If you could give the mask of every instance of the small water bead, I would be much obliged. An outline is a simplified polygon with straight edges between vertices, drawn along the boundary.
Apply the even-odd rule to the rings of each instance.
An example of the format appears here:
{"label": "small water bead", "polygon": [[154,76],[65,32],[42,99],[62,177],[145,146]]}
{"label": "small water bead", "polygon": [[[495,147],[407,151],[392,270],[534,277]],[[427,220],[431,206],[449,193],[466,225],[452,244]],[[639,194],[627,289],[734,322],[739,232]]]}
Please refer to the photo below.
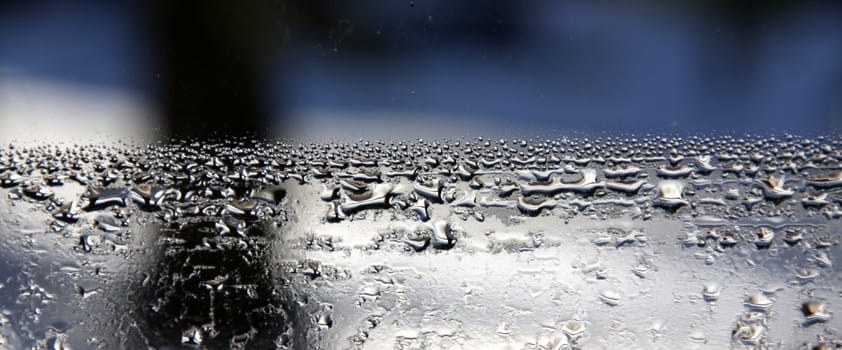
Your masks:
{"label": "small water bead", "polygon": [[568,338],[572,339],[576,339],[582,336],[586,329],[585,325],[581,322],[576,320],[571,320],[564,323],[562,327],[562,331]]}
{"label": "small water bead", "polygon": [[784,236],[783,241],[790,245],[795,245],[802,241],[803,237],[803,233],[801,229],[793,228],[791,229],[787,229]]}
{"label": "small water bead", "polygon": [[656,204],[667,207],[676,207],[689,204],[687,200],[683,199],[684,185],[682,182],[671,180],[663,180],[657,185],[658,197],[656,200]]}
{"label": "small water bead", "polygon": [[715,301],[719,298],[722,288],[721,283],[713,281],[708,282],[704,283],[703,288],[703,293],[702,291],[703,298],[707,301]]}
{"label": "small water bead", "polygon": [[59,208],[53,215],[57,219],[70,223],[73,223],[79,220],[80,216],[82,210],[77,201],[74,200],[66,203]]}
{"label": "small water bead", "polygon": [[602,302],[610,306],[618,306],[621,301],[621,296],[618,292],[611,290],[605,290],[600,293],[599,297]]}
{"label": "small water bead", "polygon": [[800,283],[804,283],[812,281],[819,276],[819,270],[811,268],[798,268],[796,271],[796,277]]}
{"label": "small water bead", "polygon": [[16,173],[7,171],[0,174],[0,186],[7,188],[16,186],[22,182],[23,177]]}
{"label": "small water bead", "polygon": [[822,250],[817,250],[812,253],[811,257],[815,262],[818,266],[827,268],[832,266],[831,260],[830,259],[826,252]]}
{"label": "small water bead", "polygon": [[809,325],[815,323],[827,322],[831,319],[831,315],[825,310],[826,307],[824,303],[816,300],[810,300],[802,304],[801,310],[805,318],[805,325]]}
{"label": "small water bead", "polygon": [[759,344],[761,339],[764,336],[766,328],[760,323],[755,323],[747,324],[742,322],[738,322],[735,328],[732,332],[732,336],[744,344],[751,345],[755,345]]}
{"label": "small water bead", "polygon": [[203,339],[203,335],[201,330],[198,327],[192,326],[187,329],[182,333],[181,342],[183,345],[196,346],[201,346]]}
{"label": "small water bead", "polygon": [[761,293],[757,293],[750,296],[746,299],[745,304],[748,307],[755,310],[762,311],[766,311],[775,303],[770,299],[766,295]]}

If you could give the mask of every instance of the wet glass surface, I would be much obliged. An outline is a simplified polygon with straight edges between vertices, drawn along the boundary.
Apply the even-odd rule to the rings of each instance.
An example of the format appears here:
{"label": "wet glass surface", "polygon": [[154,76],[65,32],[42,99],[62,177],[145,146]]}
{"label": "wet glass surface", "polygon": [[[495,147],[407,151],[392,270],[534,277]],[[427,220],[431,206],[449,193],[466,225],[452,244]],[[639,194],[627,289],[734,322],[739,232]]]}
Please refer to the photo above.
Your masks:
{"label": "wet glass surface", "polygon": [[412,0],[408,1],[36,0],[0,3],[0,349],[839,349],[842,233],[842,2],[762,0],[680,2],[663,0],[601,2]]}
{"label": "wet glass surface", "polygon": [[842,236],[842,138],[783,136],[611,137],[482,139],[476,138],[310,142],[233,139],[211,142],[6,144],[0,151],[0,260],[0,342],[6,348],[109,348],[446,349],[503,348],[521,349],[614,348],[816,348],[839,346],[839,274],[836,270]]}

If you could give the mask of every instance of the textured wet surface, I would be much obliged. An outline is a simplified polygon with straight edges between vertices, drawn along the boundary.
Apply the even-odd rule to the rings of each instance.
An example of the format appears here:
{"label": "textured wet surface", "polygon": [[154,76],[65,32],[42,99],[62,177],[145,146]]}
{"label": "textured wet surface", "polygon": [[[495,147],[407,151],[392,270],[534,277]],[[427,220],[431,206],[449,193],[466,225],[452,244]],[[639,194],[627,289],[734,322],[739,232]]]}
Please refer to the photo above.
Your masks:
{"label": "textured wet surface", "polygon": [[237,348],[346,349],[785,348],[838,346],[842,284],[835,264],[842,254],[842,149],[839,137],[778,137],[617,137],[487,140],[482,138],[304,143],[229,140],[215,143],[5,145],[0,151],[0,344],[7,348]]}

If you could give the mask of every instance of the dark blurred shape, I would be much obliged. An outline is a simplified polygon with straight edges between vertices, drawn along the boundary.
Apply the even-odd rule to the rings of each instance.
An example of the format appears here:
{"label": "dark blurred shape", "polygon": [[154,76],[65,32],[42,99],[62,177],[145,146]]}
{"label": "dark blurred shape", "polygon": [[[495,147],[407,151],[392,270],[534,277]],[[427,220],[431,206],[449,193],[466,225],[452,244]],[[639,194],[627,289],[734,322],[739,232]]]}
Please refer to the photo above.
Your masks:
{"label": "dark blurred shape", "polygon": [[227,135],[263,135],[269,116],[261,92],[264,85],[260,75],[265,69],[266,59],[271,53],[270,37],[273,32],[273,22],[279,14],[279,7],[268,1],[181,0],[177,1],[159,0],[154,3],[153,19],[160,51],[160,87],[157,91],[164,117],[166,132],[173,136],[208,137]]}
{"label": "dark blurred shape", "polygon": [[231,348],[265,349],[274,348],[288,340],[282,334],[289,332],[290,325],[285,315],[288,311],[279,291],[274,287],[272,267],[267,264],[267,255],[271,253],[268,234],[257,224],[250,225],[246,237],[217,235],[214,222],[205,221],[186,224],[179,228],[165,227],[159,232],[166,242],[177,241],[177,244],[164,244],[164,249],[149,267],[149,281],[141,283],[129,294],[136,308],[138,328],[148,344],[157,348],[173,348],[180,344],[211,349]]}
{"label": "dark blurred shape", "polygon": [[[341,48],[344,52],[361,54],[371,61],[373,52],[388,54],[402,54],[417,48],[429,39],[439,42],[483,42],[498,46],[511,45],[518,26],[516,13],[522,6],[512,2],[494,1],[483,5],[482,10],[476,9],[470,1],[453,4],[430,2],[419,4],[417,10],[414,3],[401,4],[405,11],[415,11],[416,15],[408,17],[410,27],[418,27],[429,21],[424,7],[440,8],[449,14],[442,28],[431,33],[412,33],[384,36],[374,35],[377,23],[369,23],[371,15],[361,9],[370,7],[324,1],[294,2],[250,1],[244,2],[183,0],[179,1],[156,0],[152,13],[159,52],[159,87],[156,91],[168,135],[176,137],[218,137],[226,135],[265,136],[268,122],[283,123],[283,117],[276,109],[272,114],[268,108],[265,77],[272,64],[277,68],[285,35],[307,36],[334,53]],[[275,91],[270,95],[276,99],[282,94]],[[271,106],[278,106],[278,101],[272,101]]]}

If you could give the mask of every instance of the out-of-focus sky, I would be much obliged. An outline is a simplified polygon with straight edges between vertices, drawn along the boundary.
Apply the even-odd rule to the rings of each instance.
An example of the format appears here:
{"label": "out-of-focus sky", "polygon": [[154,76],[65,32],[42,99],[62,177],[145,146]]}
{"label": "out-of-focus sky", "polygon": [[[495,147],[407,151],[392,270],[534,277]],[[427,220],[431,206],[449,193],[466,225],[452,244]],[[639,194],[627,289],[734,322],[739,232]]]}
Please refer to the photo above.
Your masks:
{"label": "out-of-focus sky", "polygon": [[[694,2],[654,1],[611,2],[591,1],[396,1],[366,0],[345,3],[319,2],[306,6],[274,1],[257,53],[251,56],[257,94],[265,113],[259,119],[274,135],[459,135],[521,133],[614,132],[655,133],[762,132],[828,133],[842,131],[842,7],[835,2],[713,1]],[[162,105],[160,81],[167,78],[160,47],[161,31],[155,24],[159,9],[140,1],[35,1],[0,4],[0,137],[20,136],[29,129],[43,130],[48,138],[63,133],[143,134],[172,117]],[[256,33],[235,31],[234,43],[248,41]],[[206,79],[212,83],[216,72],[208,71]],[[224,12],[213,21],[226,21]]]}

